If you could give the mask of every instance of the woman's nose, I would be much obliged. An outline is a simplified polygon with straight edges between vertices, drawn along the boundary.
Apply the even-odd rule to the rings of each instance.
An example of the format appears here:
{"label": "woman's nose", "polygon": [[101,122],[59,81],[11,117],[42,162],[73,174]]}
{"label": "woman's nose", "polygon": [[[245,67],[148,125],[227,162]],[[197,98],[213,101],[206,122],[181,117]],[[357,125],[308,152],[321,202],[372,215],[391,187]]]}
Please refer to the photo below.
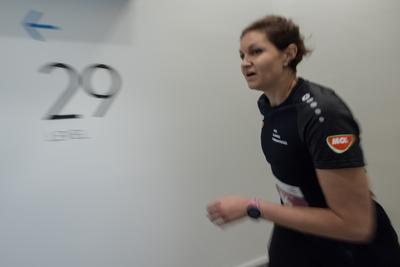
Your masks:
{"label": "woman's nose", "polygon": [[253,63],[247,58],[249,57],[243,57],[242,61],[241,63],[242,67],[247,67],[251,65]]}

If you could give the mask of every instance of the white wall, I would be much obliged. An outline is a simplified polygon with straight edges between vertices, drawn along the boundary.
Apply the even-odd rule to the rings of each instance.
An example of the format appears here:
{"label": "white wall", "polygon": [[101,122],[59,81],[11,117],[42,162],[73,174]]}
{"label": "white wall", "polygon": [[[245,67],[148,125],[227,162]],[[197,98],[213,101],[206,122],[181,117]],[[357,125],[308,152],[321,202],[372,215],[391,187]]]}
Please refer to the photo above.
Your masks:
{"label": "white wall", "polygon": [[[400,130],[396,107],[400,95],[397,84],[400,41],[398,27],[400,19],[396,15],[400,4],[397,0],[307,1],[264,1],[124,0],[113,1],[85,0],[79,1],[3,0],[0,12],[0,51],[2,60],[0,86],[0,146],[3,156],[0,162],[0,265],[5,267],[46,266],[68,267],[185,266],[237,266],[264,256],[271,224],[245,221],[220,230],[207,221],[205,208],[207,203],[222,194],[242,194],[277,201],[271,174],[262,154],[259,142],[261,119],[255,103],[259,94],[248,90],[239,70],[238,40],[241,29],[255,19],[266,14],[275,13],[291,16],[301,26],[309,44],[316,51],[299,67],[301,76],[332,87],[350,104],[362,127],[364,148],[374,191],[389,213],[395,226],[400,230],[400,215],[397,207],[399,182],[397,173]],[[92,116],[101,100],[88,95],[80,88],[60,113],[81,113],[84,118],[65,120],[42,120],[44,115],[66,87],[68,78],[60,68],[48,74],[39,72],[40,67],[51,62],[67,63],[81,73],[84,68],[93,63],[106,64],[116,69],[123,79],[122,88],[104,117],[98,118]],[[39,30],[46,41],[33,40],[21,25],[21,21],[31,9],[45,13],[39,23],[58,25],[60,30]],[[97,71],[92,78],[92,84],[98,93],[106,93],[110,80],[106,71]],[[72,139],[58,134],[68,130],[80,130],[85,139]],[[56,133],[61,141],[50,141]]]}

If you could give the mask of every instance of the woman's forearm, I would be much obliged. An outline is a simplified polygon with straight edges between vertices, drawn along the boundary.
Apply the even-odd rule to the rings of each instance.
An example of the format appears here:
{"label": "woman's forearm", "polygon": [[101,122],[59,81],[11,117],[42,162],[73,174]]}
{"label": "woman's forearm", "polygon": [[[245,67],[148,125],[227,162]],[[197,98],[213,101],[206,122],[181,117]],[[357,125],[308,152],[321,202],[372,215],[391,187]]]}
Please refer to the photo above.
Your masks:
{"label": "woman's forearm", "polygon": [[341,240],[356,242],[368,242],[372,237],[373,229],[365,225],[358,225],[348,222],[334,213],[331,209],[327,208],[299,207],[291,207],[269,202],[261,202],[262,217],[267,220],[286,227],[292,229],[302,232]]}

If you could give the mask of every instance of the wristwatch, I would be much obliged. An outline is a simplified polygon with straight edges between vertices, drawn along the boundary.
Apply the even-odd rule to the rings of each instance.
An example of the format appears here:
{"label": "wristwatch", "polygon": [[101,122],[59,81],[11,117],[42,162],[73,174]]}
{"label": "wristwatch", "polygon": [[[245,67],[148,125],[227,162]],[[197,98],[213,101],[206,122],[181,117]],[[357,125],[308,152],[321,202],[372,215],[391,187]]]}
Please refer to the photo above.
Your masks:
{"label": "wristwatch", "polygon": [[247,207],[247,214],[250,218],[254,219],[258,219],[260,218],[262,213],[261,214],[260,204],[260,200],[255,198],[254,200],[253,198]]}

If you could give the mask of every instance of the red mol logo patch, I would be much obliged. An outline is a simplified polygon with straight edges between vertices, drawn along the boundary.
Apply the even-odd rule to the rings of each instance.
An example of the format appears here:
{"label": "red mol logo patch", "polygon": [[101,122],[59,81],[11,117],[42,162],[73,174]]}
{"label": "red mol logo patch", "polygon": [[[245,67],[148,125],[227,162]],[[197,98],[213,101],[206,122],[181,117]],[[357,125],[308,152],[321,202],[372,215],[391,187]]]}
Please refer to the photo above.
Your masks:
{"label": "red mol logo patch", "polygon": [[351,134],[341,134],[343,135],[338,135],[328,136],[326,139],[327,143],[332,150],[336,153],[340,153],[339,154],[343,153],[349,149],[354,142],[355,140],[355,136]]}

